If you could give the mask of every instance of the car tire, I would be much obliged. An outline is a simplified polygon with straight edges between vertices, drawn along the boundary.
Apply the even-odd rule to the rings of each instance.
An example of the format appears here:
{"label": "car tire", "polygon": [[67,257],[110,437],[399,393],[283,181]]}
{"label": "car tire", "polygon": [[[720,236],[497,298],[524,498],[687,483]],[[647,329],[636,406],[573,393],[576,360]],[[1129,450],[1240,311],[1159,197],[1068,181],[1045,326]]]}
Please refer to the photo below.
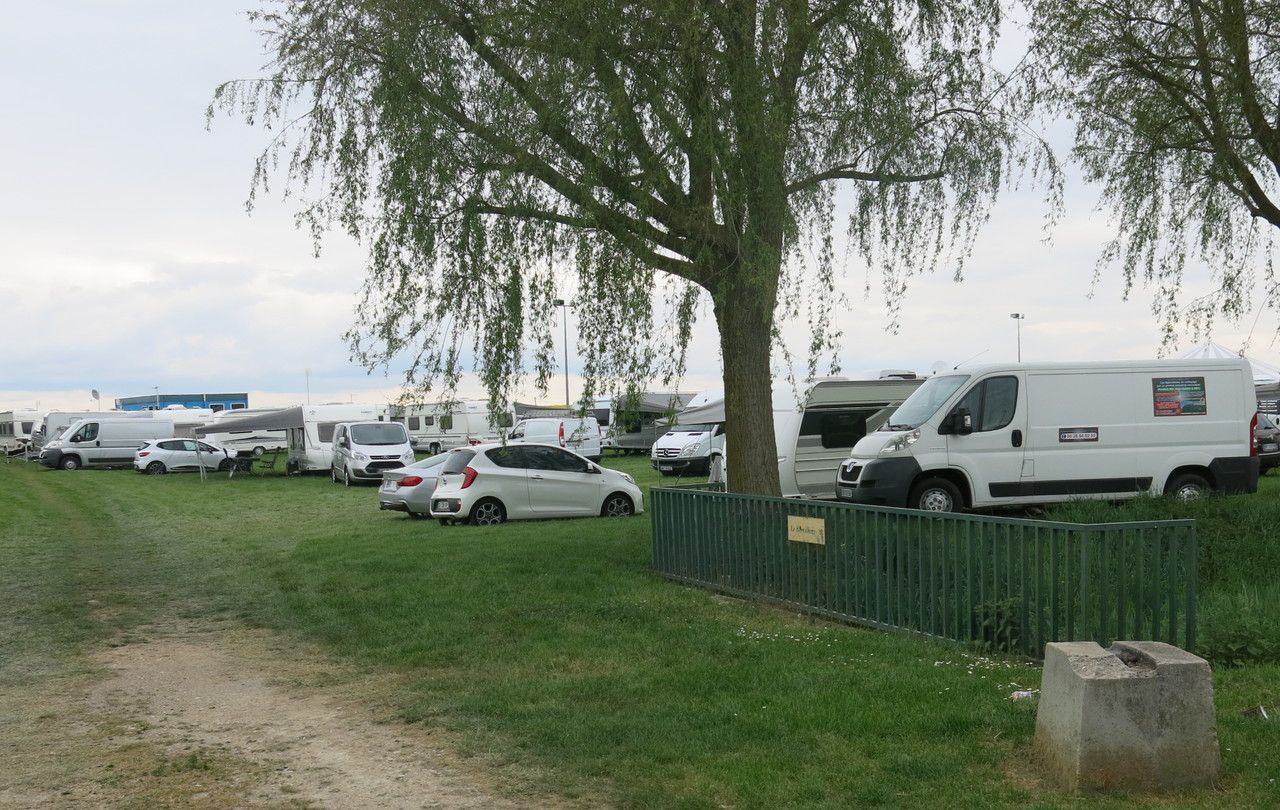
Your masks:
{"label": "car tire", "polygon": [[506,510],[503,504],[495,498],[484,498],[474,505],[468,518],[469,522],[473,525],[482,526],[495,525],[505,522],[507,518]]}
{"label": "car tire", "polygon": [[261,446],[253,447],[252,454],[254,457],[258,457],[262,456],[265,452],[265,448]]}
{"label": "car tire", "polygon": [[601,517],[627,517],[635,514],[634,504],[630,496],[621,492],[614,492],[606,498],[601,510]]}
{"label": "car tire", "polygon": [[81,465],[80,459],[75,456],[64,456],[59,465],[63,470],[72,471],[79,469]]}
{"label": "car tire", "polygon": [[162,475],[167,473],[167,469],[163,463],[159,461],[153,461],[146,466],[146,472],[150,475]]}
{"label": "car tire", "polygon": [[438,521],[441,526],[448,526],[452,525],[453,521],[447,518],[439,518]]}
{"label": "car tire", "polygon": [[1166,495],[1174,497],[1180,500],[1192,500],[1202,497],[1210,492],[1212,488],[1208,481],[1202,476],[1194,473],[1182,473],[1171,477],[1164,490]]}
{"label": "car tire", "polygon": [[436,455],[440,453],[441,448],[438,443],[431,443],[428,449],[430,455]]}
{"label": "car tire", "polygon": [[960,512],[963,506],[963,501],[959,488],[948,479],[935,477],[922,480],[912,488],[907,504],[909,508],[925,511],[946,512]]}

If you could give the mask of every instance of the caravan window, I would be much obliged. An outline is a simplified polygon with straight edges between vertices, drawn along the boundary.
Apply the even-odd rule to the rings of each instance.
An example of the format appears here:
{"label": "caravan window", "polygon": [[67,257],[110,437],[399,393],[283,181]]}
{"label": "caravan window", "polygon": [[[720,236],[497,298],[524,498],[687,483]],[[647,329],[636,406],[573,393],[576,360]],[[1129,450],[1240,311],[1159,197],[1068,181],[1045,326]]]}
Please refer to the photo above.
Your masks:
{"label": "caravan window", "polygon": [[332,442],[336,425],[337,423],[331,422],[317,423],[317,432],[319,441],[326,443]]}
{"label": "caravan window", "polygon": [[407,421],[408,429],[414,431],[420,430],[421,419],[414,415],[413,417],[408,417]]}
{"label": "caravan window", "polygon": [[867,419],[879,411],[872,409],[856,411],[806,411],[803,416],[800,431],[800,436],[819,436],[823,449],[849,449],[867,433]]}
{"label": "caravan window", "polygon": [[440,430],[446,432],[453,430],[453,417],[450,415],[441,415],[439,422]]}
{"label": "caravan window", "polygon": [[23,433],[30,434],[32,431],[35,422],[23,422],[21,428]]}
{"label": "caravan window", "polygon": [[435,423],[435,416],[424,416],[423,419],[423,427],[432,427]]}

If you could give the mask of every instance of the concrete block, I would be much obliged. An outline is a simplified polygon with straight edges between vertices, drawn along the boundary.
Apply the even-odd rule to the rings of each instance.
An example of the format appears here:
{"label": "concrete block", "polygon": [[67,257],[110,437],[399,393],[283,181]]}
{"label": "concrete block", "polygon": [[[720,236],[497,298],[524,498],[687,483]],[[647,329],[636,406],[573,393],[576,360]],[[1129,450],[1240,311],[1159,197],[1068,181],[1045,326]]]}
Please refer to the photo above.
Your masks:
{"label": "concrete block", "polygon": [[1093,642],[1047,643],[1035,738],[1037,756],[1051,778],[1074,791],[1116,790],[1155,790],[1212,784],[1218,772],[1219,760],[1211,672],[1206,660],[1163,642],[1118,641],[1108,650]]}

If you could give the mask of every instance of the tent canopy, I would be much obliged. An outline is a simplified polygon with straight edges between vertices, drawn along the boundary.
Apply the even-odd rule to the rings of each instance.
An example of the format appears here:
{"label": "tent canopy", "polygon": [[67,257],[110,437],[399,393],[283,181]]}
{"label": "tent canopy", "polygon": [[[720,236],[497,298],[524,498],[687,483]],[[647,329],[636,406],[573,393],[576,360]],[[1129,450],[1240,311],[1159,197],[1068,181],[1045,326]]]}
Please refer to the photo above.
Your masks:
{"label": "tent canopy", "polygon": [[195,428],[194,433],[198,436],[205,436],[211,433],[219,433],[239,431],[276,431],[301,428],[304,426],[303,407],[299,406],[280,410],[263,412],[244,417],[213,422]]}
{"label": "tent canopy", "polygon": [[1234,351],[1218,343],[1210,341],[1181,355],[1181,359],[1247,359],[1251,366],[1255,386],[1280,386],[1280,369],[1263,362],[1247,357],[1240,352]]}
{"label": "tent canopy", "polygon": [[714,424],[726,422],[724,403],[722,399],[698,407],[690,408],[680,412],[672,419],[658,419],[656,424],[663,425],[678,424],[682,425],[699,424]]}

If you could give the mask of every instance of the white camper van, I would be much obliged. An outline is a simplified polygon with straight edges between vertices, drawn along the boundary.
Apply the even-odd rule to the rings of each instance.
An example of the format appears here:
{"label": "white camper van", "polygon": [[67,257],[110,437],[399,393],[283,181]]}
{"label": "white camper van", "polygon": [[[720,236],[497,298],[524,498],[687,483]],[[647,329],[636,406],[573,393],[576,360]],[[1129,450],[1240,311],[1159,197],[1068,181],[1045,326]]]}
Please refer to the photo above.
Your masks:
{"label": "white camper van", "polygon": [[540,417],[521,419],[507,437],[508,443],[542,444],[554,445],[567,449],[594,461],[599,461],[603,455],[599,423],[592,415],[584,418],[570,417]]}
{"label": "white camper van", "polygon": [[890,416],[886,424],[860,441],[840,469],[836,483],[839,500],[941,511],[1009,504],[1032,504],[1084,498],[1115,500],[1145,493],[1191,497],[1205,491],[1255,492],[1259,464],[1255,454],[1256,397],[1249,363],[1242,359],[983,366],[944,373],[928,380]]}
{"label": "white camper van", "polygon": [[60,438],[45,442],[38,459],[45,467],[75,470],[84,467],[126,467],[133,464],[136,450],[149,440],[174,438],[174,422],[159,418],[116,417],[83,419],[76,421],[63,432]]}
{"label": "white camper van", "polygon": [[301,427],[291,427],[287,430],[288,460],[289,469],[299,472],[327,471],[332,469],[332,442],[337,425],[346,422],[367,422],[386,421],[386,408],[380,406],[338,403],[301,407]]}
{"label": "white camper van", "polygon": [[12,410],[0,412],[0,451],[9,451],[26,445],[30,440],[32,434],[38,423],[38,413],[33,410]]}
{"label": "white camper van", "polygon": [[281,450],[287,448],[287,432],[283,429],[266,429],[240,428],[218,432],[217,430],[223,423],[276,413],[281,409],[238,409],[215,412],[209,423],[215,430],[203,434],[206,438],[217,443],[236,455],[257,457],[266,452]]}
{"label": "white camper van", "polygon": [[499,413],[497,420],[491,420],[487,401],[466,401],[445,405],[413,406],[396,406],[391,409],[391,421],[404,424],[414,446],[425,450],[433,455],[449,449],[475,444],[498,441],[502,434],[511,428],[515,420],[510,412]]}
{"label": "white camper van", "polygon": [[657,424],[665,426],[665,431],[655,439],[650,450],[651,464],[662,475],[705,475],[709,472],[713,457],[723,457],[725,442],[725,421],[723,395],[714,400],[705,394],[698,394],[690,401],[703,403],[685,408],[671,420],[659,420]]}
{"label": "white camper van", "polygon": [[415,455],[410,443],[409,436],[404,425],[395,422],[363,421],[337,424],[332,440],[331,476],[333,481],[348,486],[357,481],[381,481],[383,472],[404,467],[415,462]]}

